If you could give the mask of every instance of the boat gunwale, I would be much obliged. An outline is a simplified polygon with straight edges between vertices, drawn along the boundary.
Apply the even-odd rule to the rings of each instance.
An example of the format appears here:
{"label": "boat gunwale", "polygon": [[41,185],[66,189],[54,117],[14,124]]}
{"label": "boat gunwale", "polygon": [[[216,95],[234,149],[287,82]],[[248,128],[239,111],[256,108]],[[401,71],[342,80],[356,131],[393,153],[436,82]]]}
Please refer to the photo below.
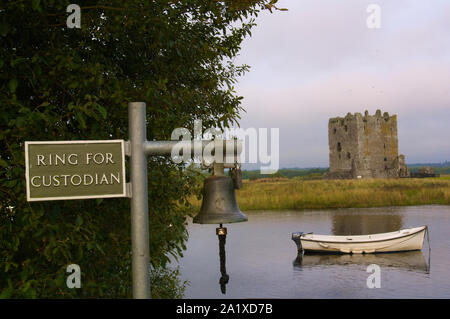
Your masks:
{"label": "boat gunwale", "polygon": [[[365,241],[352,241],[354,240],[348,241],[328,241],[324,240],[306,239],[301,236],[298,238],[302,241],[317,242],[327,243],[338,244],[351,244],[368,243],[381,242],[400,239],[401,238],[412,236],[424,231],[427,229],[427,226],[420,226],[423,227],[423,228],[412,233],[406,234],[401,236],[382,239],[373,240]],[[369,234],[372,235],[376,235],[374,234]],[[341,237],[345,237],[347,236],[343,236]]]}

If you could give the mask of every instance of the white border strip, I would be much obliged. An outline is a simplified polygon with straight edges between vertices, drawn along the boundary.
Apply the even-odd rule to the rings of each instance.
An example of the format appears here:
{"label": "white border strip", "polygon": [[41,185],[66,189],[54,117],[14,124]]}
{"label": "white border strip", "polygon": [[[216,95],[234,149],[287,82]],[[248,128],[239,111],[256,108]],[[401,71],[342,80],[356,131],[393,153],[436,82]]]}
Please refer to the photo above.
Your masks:
{"label": "white border strip", "polygon": [[[39,201],[62,200],[87,199],[102,198],[106,198],[127,197],[126,192],[125,161],[124,140],[76,140],[72,141],[25,141],[25,173],[26,185],[27,201]],[[100,143],[104,144],[107,143],[121,143],[122,159],[122,163],[123,185],[122,194],[95,195],[75,196],[47,197],[39,198],[30,198],[29,177],[29,161],[28,146],[35,144],[98,144]]]}

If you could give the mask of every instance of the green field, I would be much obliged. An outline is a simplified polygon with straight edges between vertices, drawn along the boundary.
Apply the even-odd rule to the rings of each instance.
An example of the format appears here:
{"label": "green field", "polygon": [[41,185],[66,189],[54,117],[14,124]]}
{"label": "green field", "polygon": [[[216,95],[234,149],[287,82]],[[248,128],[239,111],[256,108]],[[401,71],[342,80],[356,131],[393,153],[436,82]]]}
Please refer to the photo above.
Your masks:
{"label": "green field", "polygon": [[[365,207],[402,206],[438,204],[450,205],[450,174],[439,178],[430,178],[414,179],[410,178],[398,179],[337,180],[309,180],[280,178],[249,181],[245,181],[242,189],[236,191],[238,203],[242,211],[255,210],[290,210]],[[192,199],[192,203],[198,208],[201,202],[196,199]]]}

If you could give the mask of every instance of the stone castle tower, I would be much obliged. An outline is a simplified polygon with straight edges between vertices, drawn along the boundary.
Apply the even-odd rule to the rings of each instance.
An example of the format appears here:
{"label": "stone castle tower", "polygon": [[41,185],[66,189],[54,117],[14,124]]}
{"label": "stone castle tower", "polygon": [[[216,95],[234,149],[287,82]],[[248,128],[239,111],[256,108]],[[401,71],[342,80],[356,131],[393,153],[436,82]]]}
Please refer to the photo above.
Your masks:
{"label": "stone castle tower", "polygon": [[364,117],[360,112],[353,115],[349,112],[343,119],[342,117],[330,118],[328,126],[330,171],[327,178],[374,178],[405,177],[409,175],[405,161],[404,155],[398,155],[397,115],[390,116],[386,111],[382,116],[380,110],[377,110],[374,116],[370,116],[366,110]]}

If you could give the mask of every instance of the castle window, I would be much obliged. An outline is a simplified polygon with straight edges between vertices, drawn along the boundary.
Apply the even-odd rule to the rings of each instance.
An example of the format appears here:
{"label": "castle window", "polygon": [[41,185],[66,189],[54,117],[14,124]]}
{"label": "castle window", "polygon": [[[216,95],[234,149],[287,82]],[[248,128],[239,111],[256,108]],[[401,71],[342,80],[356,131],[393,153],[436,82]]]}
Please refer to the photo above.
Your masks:
{"label": "castle window", "polygon": [[339,141],[337,144],[337,151],[340,152],[341,152],[342,149],[341,144]]}
{"label": "castle window", "polygon": [[337,131],[335,127],[333,130],[334,135],[335,133],[336,135],[336,131]]}
{"label": "castle window", "polygon": [[348,130],[348,128],[346,124],[344,127],[345,132],[349,131]]}
{"label": "castle window", "polygon": [[384,159],[385,163],[387,160],[386,156]]}
{"label": "castle window", "polygon": [[347,158],[350,159],[351,159],[351,155],[350,152],[347,152]]}

